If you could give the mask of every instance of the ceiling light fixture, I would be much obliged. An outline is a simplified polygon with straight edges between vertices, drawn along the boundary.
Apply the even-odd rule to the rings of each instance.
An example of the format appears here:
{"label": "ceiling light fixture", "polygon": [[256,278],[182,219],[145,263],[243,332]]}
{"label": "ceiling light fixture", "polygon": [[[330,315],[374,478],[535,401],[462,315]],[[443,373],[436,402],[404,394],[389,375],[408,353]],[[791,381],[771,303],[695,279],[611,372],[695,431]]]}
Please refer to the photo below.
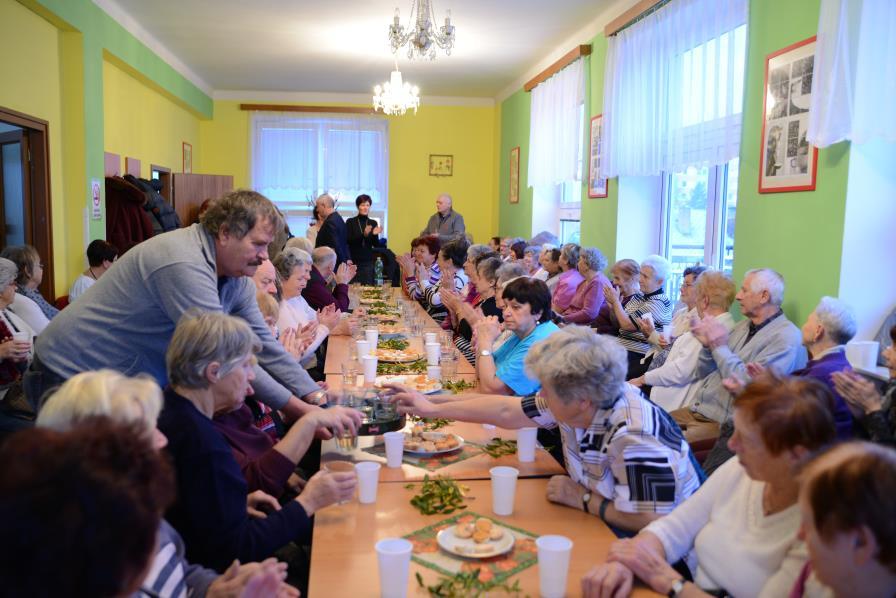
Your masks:
{"label": "ceiling light fixture", "polygon": [[390,81],[386,82],[381,85],[376,85],[374,89],[373,104],[375,110],[381,109],[386,115],[404,115],[408,109],[413,108],[415,115],[420,102],[418,87],[403,81],[396,60],[395,69],[391,74]]}
{"label": "ceiling light fixture", "polygon": [[402,46],[408,44],[408,59],[421,58],[435,59],[437,47],[445,50],[446,55],[450,55],[455,39],[455,28],[451,23],[451,15],[449,9],[443,26],[435,32],[434,25],[435,17],[432,0],[412,0],[409,25],[407,29],[400,24],[399,9],[395,9],[394,20],[389,29],[389,37],[393,54],[397,53]]}

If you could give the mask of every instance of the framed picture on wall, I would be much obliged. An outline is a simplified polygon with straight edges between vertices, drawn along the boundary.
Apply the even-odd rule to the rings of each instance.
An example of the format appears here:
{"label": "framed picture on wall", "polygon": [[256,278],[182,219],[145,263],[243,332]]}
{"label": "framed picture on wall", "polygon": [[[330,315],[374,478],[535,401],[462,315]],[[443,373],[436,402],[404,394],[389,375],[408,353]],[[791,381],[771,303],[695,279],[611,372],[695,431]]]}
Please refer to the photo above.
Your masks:
{"label": "framed picture on wall", "polygon": [[760,152],[759,193],[766,193],[816,190],[817,148],[808,143],[806,137],[808,127],[816,40],[814,36],[771,54],[766,57],[763,112]]}
{"label": "framed picture on wall", "polygon": [[601,142],[602,120],[602,114],[595,116],[591,119],[589,153],[589,177],[588,194],[589,198],[606,198],[608,195],[608,180],[602,176],[602,147]]}
{"label": "framed picture on wall", "polygon": [[453,175],[453,155],[429,155],[429,175],[432,176],[448,177]]}
{"label": "framed picture on wall", "polygon": [[510,176],[509,187],[509,203],[514,204],[519,203],[519,173],[520,147],[518,146],[511,150],[510,155],[510,161],[509,172]]}
{"label": "framed picture on wall", "polygon": [[182,143],[183,159],[183,173],[192,173],[192,144],[185,142]]}

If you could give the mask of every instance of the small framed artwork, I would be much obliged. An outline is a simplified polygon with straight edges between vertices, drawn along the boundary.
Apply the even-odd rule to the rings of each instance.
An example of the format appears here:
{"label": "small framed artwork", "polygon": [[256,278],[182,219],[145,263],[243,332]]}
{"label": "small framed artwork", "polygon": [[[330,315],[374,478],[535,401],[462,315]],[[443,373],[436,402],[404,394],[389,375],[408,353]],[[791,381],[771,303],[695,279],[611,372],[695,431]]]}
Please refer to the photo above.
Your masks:
{"label": "small framed artwork", "polygon": [[448,177],[453,175],[453,155],[435,155],[431,154],[429,157],[429,176]]}
{"label": "small framed artwork", "polygon": [[192,144],[185,142],[182,143],[183,159],[183,173],[192,173]]}
{"label": "small framed artwork", "polygon": [[601,142],[602,124],[602,114],[591,118],[590,133],[589,158],[589,175],[588,198],[604,198],[608,197],[608,180],[602,176],[602,146]]}
{"label": "small framed artwork", "polygon": [[510,155],[510,161],[509,172],[510,176],[509,187],[509,203],[514,204],[519,203],[519,173],[520,147],[518,146],[511,150]]}
{"label": "small framed artwork", "polygon": [[766,56],[763,112],[760,153],[759,193],[768,193],[816,190],[818,149],[808,143],[806,137],[808,127],[816,40],[814,36]]}

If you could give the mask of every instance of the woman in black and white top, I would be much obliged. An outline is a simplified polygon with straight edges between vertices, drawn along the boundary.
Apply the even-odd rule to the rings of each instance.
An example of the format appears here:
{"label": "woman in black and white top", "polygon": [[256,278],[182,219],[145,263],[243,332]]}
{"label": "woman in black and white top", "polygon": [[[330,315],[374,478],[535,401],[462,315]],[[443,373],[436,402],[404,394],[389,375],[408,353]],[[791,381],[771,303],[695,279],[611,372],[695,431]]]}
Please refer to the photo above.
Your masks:
{"label": "woman in black and white top", "polygon": [[475,365],[475,350],[472,345],[473,327],[476,323],[486,316],[494,316],[503,321],[502,310],[496,306],[496,290],[498,282],[497,270],[504,264],[499,257],[486,257],[477,263],[470,281],[479,296],[475,304],[465,303],[459,294],[442,292],[442,298],[445,303],[456,305],[455,311],[458,321],[454,341],[456,347],[471,364]]}
{"label": "woman in black and white top", "polygon": [[374,250],[379,244],[379,236],[381,229],[377,222],[369,217],[372,200],[369,195],[363,194],[356,198],[356,206],[358,210],[358,215],[346,220],[347,240],[352,260],[357,267],[357,272],[353,282],[370,285],[374,283]]}
{"label": "woman in black and white top", "polygon": [[443,287],[452,288],[459,293],[469,281],[463,270],[468,244],[465,239],[453,239],[442,246],[437,257],[437,261],[441,274],[439,282],[425,289],[421,303],[433,319],[440,323],[444,321],[448,314],[447,309],[442,300],[440,292]]}

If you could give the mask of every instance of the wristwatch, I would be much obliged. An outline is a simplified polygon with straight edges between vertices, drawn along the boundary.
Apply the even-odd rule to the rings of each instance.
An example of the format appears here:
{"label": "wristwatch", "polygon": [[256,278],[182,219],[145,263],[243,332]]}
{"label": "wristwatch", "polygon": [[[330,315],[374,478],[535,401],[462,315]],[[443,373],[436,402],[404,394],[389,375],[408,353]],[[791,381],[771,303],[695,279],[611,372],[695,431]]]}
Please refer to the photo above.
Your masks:
{"label": "wristwatch", "polygon": [[678,598],[681,594],[685,585],[685,581],[681,578],[677,578],[672,584],[671,588],[667,594],[668,598]]}
{"label": "wristwatch", "polygon": [[592,496],[592,494],[590,491],[586,491],[586,492],[582,497],[583,510],[585,513],[589,513],[588,505],[590,500]]}
{"label": "wristwatch", "polygon": [[485,349],[481,350],[480,350],[479,354],[481,357],[485,357],[493,355],[491,354],[493,353],[489,350]]}
{"label": "wristwatch", "polygon": [[320,405],[326,398],[326,391],[322,389],[311,393],[307,397],[307,402],[312,405]]}

